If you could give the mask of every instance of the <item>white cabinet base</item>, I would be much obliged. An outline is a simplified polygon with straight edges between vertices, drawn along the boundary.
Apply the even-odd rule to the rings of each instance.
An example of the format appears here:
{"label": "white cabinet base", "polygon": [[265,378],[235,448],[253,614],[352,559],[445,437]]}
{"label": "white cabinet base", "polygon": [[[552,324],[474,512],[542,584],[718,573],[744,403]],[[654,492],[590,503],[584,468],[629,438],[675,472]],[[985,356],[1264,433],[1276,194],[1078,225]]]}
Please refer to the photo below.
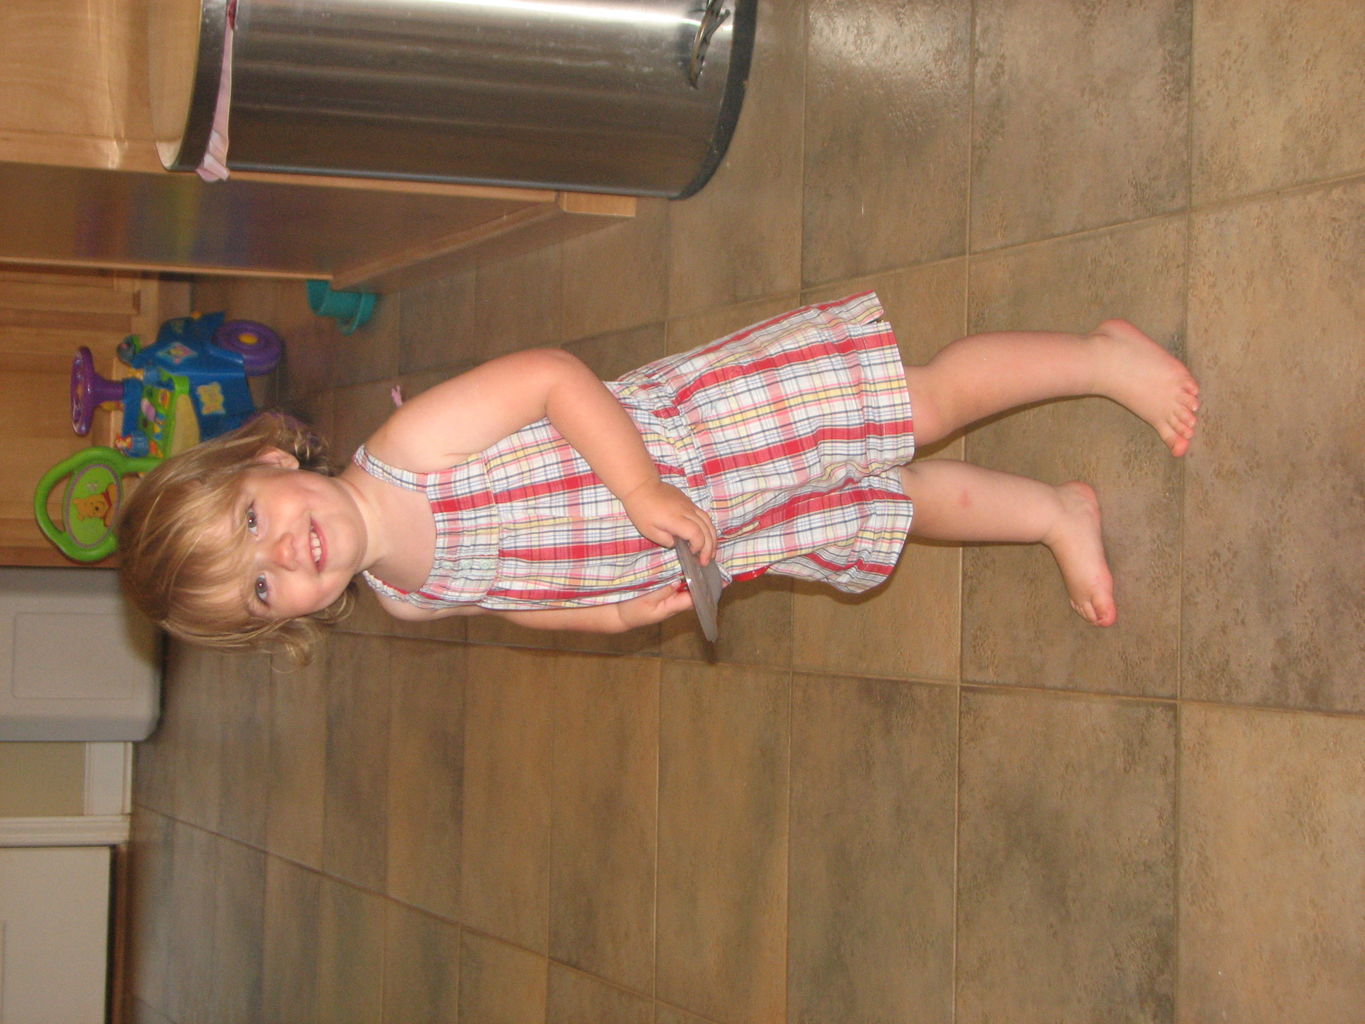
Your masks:
{"label": "white cabinet base", "polygon": [[109,847],[0,849],[0,1019],[7,1024],[104,1024],[108,960],[108,922],[111,853]]}

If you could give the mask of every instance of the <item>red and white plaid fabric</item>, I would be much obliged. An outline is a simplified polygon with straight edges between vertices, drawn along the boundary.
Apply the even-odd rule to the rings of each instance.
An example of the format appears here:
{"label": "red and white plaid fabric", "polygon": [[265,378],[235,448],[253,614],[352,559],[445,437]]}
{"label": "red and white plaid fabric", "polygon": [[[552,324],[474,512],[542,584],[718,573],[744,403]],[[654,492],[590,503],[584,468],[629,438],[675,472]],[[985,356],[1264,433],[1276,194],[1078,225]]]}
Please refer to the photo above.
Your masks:
{"label": "red and white plaid fabric", "polygon": [[[864,293],[838,302],[802,308],[682,354],[656,361],[607,385],[634,418],[663,479],[679,487],[712,516],[720,536],[718,562],[726,582],[771,572],[823,582],[852,593],[881,584],[895,566],[911,524],[912,506],[894,469],[914,456],[913,422],[899,352],[875,293]],[[428,494],[437,525],[437,548],[432,574],[419,592],[400,591],[367,574],[369,584],[383,594],[429,609],[462,602],[503,610],[570,607],[618,602],[678,581],[682,574],[675,555],[638,535],[619,502],[550,424],[543,419],[443,472],[419,474],[384,465],[360,448],[355,463],[381,479]]]}

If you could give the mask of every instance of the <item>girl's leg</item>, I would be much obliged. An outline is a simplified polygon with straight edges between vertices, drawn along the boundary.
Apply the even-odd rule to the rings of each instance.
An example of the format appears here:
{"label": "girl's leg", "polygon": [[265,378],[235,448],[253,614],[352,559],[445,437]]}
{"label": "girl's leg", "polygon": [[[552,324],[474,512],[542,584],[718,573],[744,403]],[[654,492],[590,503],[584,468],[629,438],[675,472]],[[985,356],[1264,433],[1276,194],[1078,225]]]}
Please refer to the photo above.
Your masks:
{"label": "girl's leg", "polygon": [[914,502],[913,536],[925,539],[964,542],[1041,543],[1048,546],[1058,563],[1074,609],[1093,625],[1109,626],[1117,619],[1112,577],[1103,548],[1099,507],[1091,487],[1075,482],[1057,486],[956,461],[936,458],[900,468],[905,490]]}
{"label": "girl's leg", "polygon": [[1198,385],[1182,363],[1137,328],[1123,321],[1109,320],[1087,335],[1035,332],[998,332],[965,337],[945,347],[925,366],[905,368],[918,442],[926,446],[985,417],[1032,402],[1084,395],[1102,395],[1120,403],[1154,427],[1175,456],[1184,455],[1195,432]]}

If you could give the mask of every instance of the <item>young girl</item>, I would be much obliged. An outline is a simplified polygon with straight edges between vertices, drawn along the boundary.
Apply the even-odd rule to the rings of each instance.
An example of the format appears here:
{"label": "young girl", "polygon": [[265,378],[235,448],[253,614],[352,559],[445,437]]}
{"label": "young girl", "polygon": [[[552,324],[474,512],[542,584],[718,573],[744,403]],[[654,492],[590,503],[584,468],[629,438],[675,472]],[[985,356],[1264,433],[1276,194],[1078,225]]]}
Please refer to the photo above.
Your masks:
{"label": "young girl", "polygon": [[318,441],[291,420],[273,415],[170,459],[147,476],[128,499],[118,526],[126,587],[141,608],[174,635],[227,647],[272,640],[300,652],[321,623],[342,615],[353,577],[362,574],[390,613],[405,620],[490,612],[531,627],[613,632],[653,623],[692,607],[672,545],[682,539],[705,564],[715,560],[726,583],[768,572],[819,580],[851,593],[875,587],[890,575],[908,535],[948,541],[1044,543],[1057,558],[1072,605],[1090,624],[1110,626],[1117,615],[1094,492],[1083,483],[1047,484],[946,459],[910,464],[915,450],[1000,411],[1046,399],[1093,394],[1112,398],[1151,424],[1176,456],[1185,454],[1195,430],[1198,387],[1183,364],[1127,322],[1108,320],[1089,334],[991,333],[956,340],[925,366],[904,367],[875,294],[803,308],[603,384],[580,362],[560,350],[530,350],[504,356],[422,393],[400,407],[338,476],[326,475]]}

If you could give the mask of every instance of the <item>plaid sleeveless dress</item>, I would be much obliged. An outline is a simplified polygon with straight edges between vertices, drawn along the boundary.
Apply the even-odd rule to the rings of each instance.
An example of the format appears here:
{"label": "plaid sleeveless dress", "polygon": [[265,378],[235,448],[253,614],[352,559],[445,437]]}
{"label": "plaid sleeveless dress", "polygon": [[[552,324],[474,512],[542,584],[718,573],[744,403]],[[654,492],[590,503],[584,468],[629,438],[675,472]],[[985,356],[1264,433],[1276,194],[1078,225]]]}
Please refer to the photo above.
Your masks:
{"label": "plaid sleeveless dress", "polygon": [[[874,293],[787,313],[685,353],[653,362],[607,385],[635,421],[664,481],[677,486],[712,517],[719,535],[717,560],[725,583],[769,572],[823,582],[850,593],[882,584],[897,563],[914,511],[894,469],[914,456],[913,422],[899,352]],[[401,591],[366,573],[368,584],[389,598],[429,609],[467,602],[498,610],[560,608],[620,602],[681,580],[676,556],[638,534],[618,501],[547,420],[541,420],[440,472],[416,473],[386,465],[361,448],[353,461],[375,477],[428,495],[438,538],[431,575],[418,591]]]}

